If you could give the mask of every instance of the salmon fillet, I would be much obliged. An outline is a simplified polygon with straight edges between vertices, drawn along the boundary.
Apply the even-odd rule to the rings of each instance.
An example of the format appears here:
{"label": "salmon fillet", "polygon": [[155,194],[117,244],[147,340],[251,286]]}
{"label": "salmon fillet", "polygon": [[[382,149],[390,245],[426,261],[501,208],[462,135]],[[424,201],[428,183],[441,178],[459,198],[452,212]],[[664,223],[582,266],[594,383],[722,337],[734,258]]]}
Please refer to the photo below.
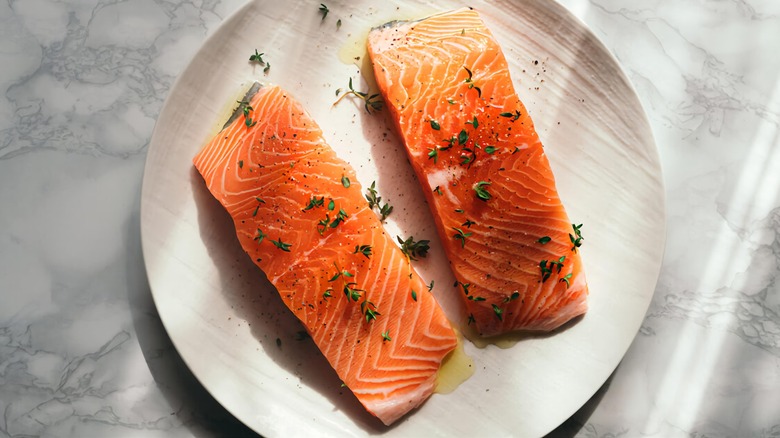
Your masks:
{"label": "salmon fillet", "polygon": [[481,336],[490,336],[516,330],[550,331],[586,311],[588,290],[578,247],[582,242],[580,226],[571,223],[558,195],[553,174],[532,121],[514,90],[506,60],[496,40],[475,10],[461,9],[413,22],[393,22],[369,32],[368,49],[378,86],[404,144],[436,222],[437,230],[457,280],[456,286],[466,305],[468,322]]}
{"label": "salmon fillet", "polygon": [[260,88],[242,108],[243,116],[236,118],[195,156],[194,163],[212,193],[232,216],[240,244],[276,288],[285,304],[301,321],[318,347],[344,382],[366,409],[386,424],[390,424],[422,403],[432,393],[437,373],[445,356],[456,347],[457,338],[447,318],[406,257],[385,232],[375,213],[369,209],[352,168],[337,156],[324,140],[320,129],[299,103],[277,86]]}

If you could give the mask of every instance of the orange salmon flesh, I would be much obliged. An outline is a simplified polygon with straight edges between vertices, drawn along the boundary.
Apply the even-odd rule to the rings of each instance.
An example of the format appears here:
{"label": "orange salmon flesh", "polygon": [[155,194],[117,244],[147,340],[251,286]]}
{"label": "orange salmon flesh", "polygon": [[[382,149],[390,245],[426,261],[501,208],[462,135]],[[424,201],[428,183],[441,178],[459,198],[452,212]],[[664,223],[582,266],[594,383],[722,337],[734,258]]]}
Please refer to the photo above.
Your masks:
{"label": "orange salmon flesh", "polygon": [[279,87],[262,87],[249,101],[244,113],[218,134],[194,157],[194,163],[212,193],[232,216],[240,244],[276,288],[285,304],[301,321],[313,340],[343,381],[367,410],[389,425],[425,401],[433,391],[437,373],[445,356],[456,347],[457,337],[445,315],[406,257],[385,232],[377,216],[368,206],[352,168],[327,145],[318,126],[297,101]]}
{"label": "orange salmon flesh", "polygon": [[586,312],[588,289],[578,247],[582,242],[581,229],[571,223],[557,192],[553,174],[532,121],[514,89],[506,60],[497,42],[476,11],[463,9],[413,22],[393,22],[369,32],[368,49],[378,86],[406,148],[410,160],[425,194],[467,311],[466,320],[481,336],[491,336],[517,330],[549,331]]}

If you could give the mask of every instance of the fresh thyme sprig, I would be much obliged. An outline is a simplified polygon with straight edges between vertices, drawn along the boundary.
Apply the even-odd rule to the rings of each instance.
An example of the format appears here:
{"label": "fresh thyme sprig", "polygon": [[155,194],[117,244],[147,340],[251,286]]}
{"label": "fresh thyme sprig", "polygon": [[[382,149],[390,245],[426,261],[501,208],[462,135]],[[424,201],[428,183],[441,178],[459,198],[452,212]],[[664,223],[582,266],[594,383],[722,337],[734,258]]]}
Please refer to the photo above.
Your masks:
{"label": "fresh thyme sprig", "polygon": [[401,245],[401,251],[411,260],[417,260],[418,257],[425,258],[429,249],[430,240],[422,240],[416,241],[412,235],[404,241],[400,236],[397,236],[397,240]]}
{"label": "fresh thyme sprig", "polygon": [[333,105],[337,104],[346,96],[351,94],[363,100],[366,111],[370,114],[372,110],[375,112],[381,110],[384,103],[381,99],[378,93],[369,95],[369,93],[358,91],[353,88],[352,78],[350,78],[348,86],[349,90],[345,92],[335,101]]}

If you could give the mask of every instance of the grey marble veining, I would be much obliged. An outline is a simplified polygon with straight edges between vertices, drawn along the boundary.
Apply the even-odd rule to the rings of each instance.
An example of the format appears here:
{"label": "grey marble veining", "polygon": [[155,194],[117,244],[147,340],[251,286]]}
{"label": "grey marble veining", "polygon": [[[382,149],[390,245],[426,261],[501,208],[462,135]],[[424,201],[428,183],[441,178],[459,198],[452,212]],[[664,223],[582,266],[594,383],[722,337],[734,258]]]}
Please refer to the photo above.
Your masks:
{"label": "grey marble veining", "polygon": [[[237,436],[252,435],[203,390],[175,352],[153,307],[143,266],[138,225],[140,186],[146,149],[157,115],[172,83],[209,33],[244,2],[239,0],[5,0],[0,7],[0,249],[0,436]],[[648,113],[662,158],[668,206],[667,250],[656,293],[641,330],[621,365],[593,399],[551,435],[592,437],[743,436],[780,436],[780,47],[780,2],[769,0],[648,0],[567,0],[561,2],[586,22],[620,61]]]}

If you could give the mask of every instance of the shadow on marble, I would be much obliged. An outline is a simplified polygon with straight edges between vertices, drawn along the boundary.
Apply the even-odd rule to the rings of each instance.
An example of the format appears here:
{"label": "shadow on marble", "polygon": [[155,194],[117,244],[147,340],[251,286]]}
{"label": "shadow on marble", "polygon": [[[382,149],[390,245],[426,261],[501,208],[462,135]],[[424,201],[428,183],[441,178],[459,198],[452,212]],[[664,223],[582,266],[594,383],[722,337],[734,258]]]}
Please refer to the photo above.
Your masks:
{"label": "shadow on marble", "polygon": [[140,218],[137,207],[127,225],[127,236],[126,246],[128,251],[127,274],[128,297],[134,326],[141,350],[156,384],[171,407],[171,415],[176,417],[187,430],[197,437],[208,438],[220,436],[243,438],[259,436],[235,418],[214,399],[190,371],[174,347],[163,325],[153,302],[141,252],[140,225]]}
{"label": "shadow on marble", "polygon": [[545,438],[572,438],[579,435],[589,436],[588,423],[590,418],[599,405],[610,386],[615,372],[613,372],[603,385],[599,389],[580,409],[562,424],[545,436]]}
{"label": "shadow on marble", "polygon": [[284,304],[276,290],[243,250],[236,235],[232,219],[222,206],[209,192],[197,170],[193,168],[190,175],[193,194],[198,211],[201,237],[220,275],[221,291],[237,315],[236,325],[246,322],[258,344],[246,348],[262,348],[269,358],[282,368],[289,371],[291,379],[297,379],[300,385],[309,387],[326,397],[336,409],[341,411],[370,434],[380,434],[392,429],[385,426],[377,419],[368,413],[349,390],[341,387],[342,382],[315,344],[308,336],[303,326]]}

